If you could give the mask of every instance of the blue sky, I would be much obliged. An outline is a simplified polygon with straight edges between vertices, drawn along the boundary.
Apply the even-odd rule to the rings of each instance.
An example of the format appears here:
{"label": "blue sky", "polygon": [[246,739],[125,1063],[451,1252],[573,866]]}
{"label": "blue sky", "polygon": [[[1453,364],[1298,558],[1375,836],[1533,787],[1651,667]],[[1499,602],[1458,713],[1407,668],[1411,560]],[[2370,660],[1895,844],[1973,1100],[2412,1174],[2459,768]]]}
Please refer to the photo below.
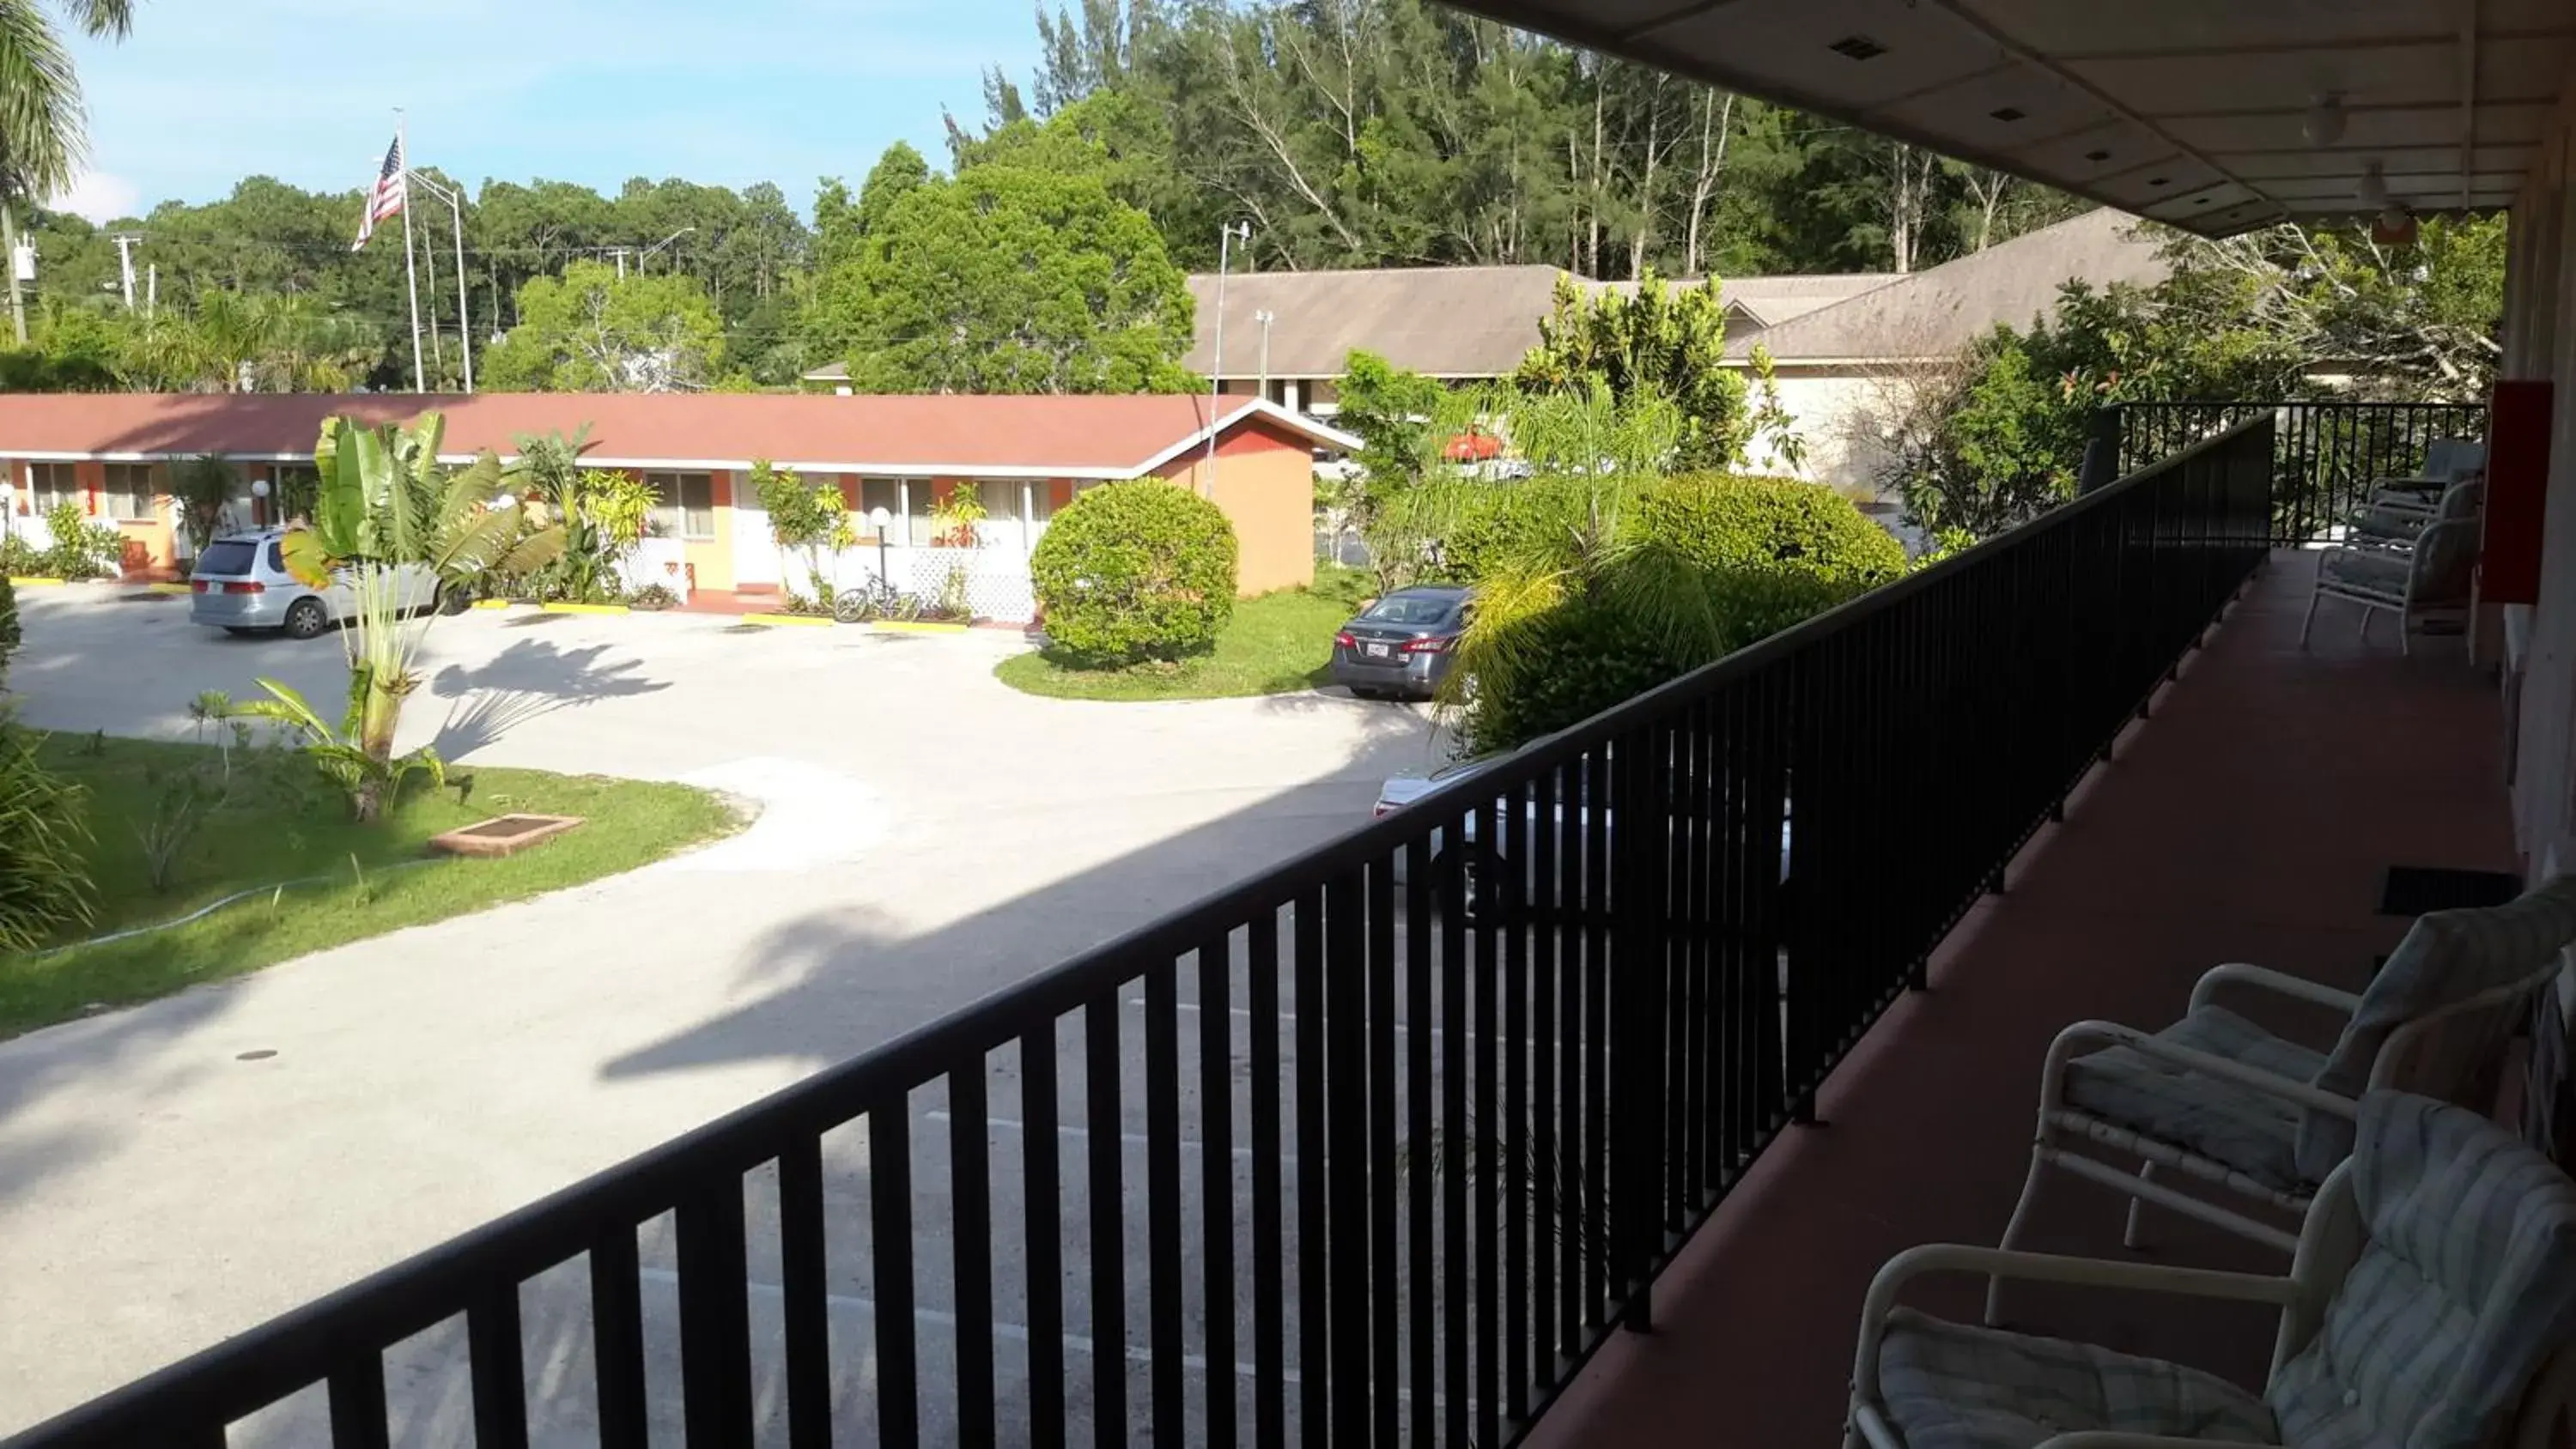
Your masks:
{"label": "blue sky", "polygon": [[121,45],[75,42],[90,113],[91,173],[64,203],[95,218],[145,210],[161,199],[212,200],[245,175],[268,174],[310,189],[356,187],[369,181],[390,139],[393,105],[408,107],[414,161],[468,180],[554,178],[613,190],[631,175],[735,185],[774,180],[803,209],[819,175],[843,175],[855,184],[887,143],[904,138],[940,158],[943,103],[970,124],[981,120],[980,66],[998,60],[1023,84],[1037,45],[1029,0],[424,0],[398,7],[387,0],[140,0],[134,36]]}

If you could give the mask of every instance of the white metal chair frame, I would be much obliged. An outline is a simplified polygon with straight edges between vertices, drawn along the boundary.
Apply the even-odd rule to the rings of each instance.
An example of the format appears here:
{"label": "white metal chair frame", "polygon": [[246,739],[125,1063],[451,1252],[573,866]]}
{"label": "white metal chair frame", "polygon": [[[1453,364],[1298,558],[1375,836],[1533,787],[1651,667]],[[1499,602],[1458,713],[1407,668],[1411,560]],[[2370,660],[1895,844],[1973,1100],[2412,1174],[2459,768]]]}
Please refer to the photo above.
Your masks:
{"label": "white metal chair frame", "polygon": [[[2285,1277],[1940,1244],[1915,1247],[1889,1260],[1877,1274],[1864,1300],[1852,1381],[1845,1449],[1908,1449],[1885,1415],[1878,1379],[1880,1350],[1899,1290],[1916,1277],[1944,1272],[2277,1305],[2282,1313],[2265,1388],[2304,1350],[2323,1324],[2326,1306],[2340,1289],[2367,1240],[2345,1161],[2322,1184],[2295,1244],[2293,1261]],[[2551,1449],[2560,1420],[2576,1402],[2576,1344],[2560,1345],[2534,1375],[2496,1449]],[[2222,1441],[2111,1431],[2077,1431],[2051,1436],[2035,1449],[2184,1449]]]}
{"label": "white metal chair frame", "polygon": [[[2142,1204],[2149,1202],[2284,1251],[2295,1251],[2301,1239],[2278,1227],[2154,1180],[2160,1164],[2204,1181],[2232,1187],[2233,1166],[2079,1111],[2063,1102],[2064,1075],[2068,1062],[2081,1053],[2112,1045],[2237,1085],[2298,1107],[2351,1119],[2358,1113],[2358,1101],[2230,1059],[2164,1041],[2129,1026],[2088,1019],[2060,1031],[2045,1056],[2035,1139],[2026,1181],[1997,1249],[2008,1252],[2026,1229],[2042,1177],[2049,1167],[2114,1188],[2130,1197],[2123,1246],[2137,1248]],[[2544,965],[2525,976],[2426,1012],[2393,1028],[2376,1053],[2364,1091],[2397,1088],[2448,1100],[2452,1092],[2404,1077],[2419,1049],[2434,1045],[2441,1030],[2476,1012],[2515,1012],[2514,1023],[2561,971],[2558,952]],[[2223,963],[2202,975],[2189,998],[2194,1011],[2209,1004],[2220,988],[2233,985],[2260,989],[2352,1015],[2362,1004],[2361,996],[2246,963]],[[2097,1131],[2129,1139],[2142,1164],[2135,1172],[2061,1146],[2060,1133],[2089,1142]],[[1990,1283],[1984,1321],[1999,1322],[2002,1274]],[[2310,1216],[2315,1196],[2294,1191],[2283,1194],[2302,1213]]]}
{"label": "white metal chair frame", "polygon": [[[2401,653],[2411,654],[2411,638],[2417,622],[2439,616],[2467,619],[2471,611],[2470,591],[2464,578],[2456,592],[2446,588],[2437,596],[2430,591],[2430,567],[2441,554],[2437,544],[2457,533],[2467,533],[2481,527],[2481,518],[2475,514],[2430,522],[2410,539],[2385,541],[2376,545],[2344,544],[2319,554],[2316,579],[2302,625],[2300,644],[2307,646],[2319,602],[2329,596],[2361,605],[2356,637],[2366,640],[2374,614],[2384,609],[2398,614]],[[2336,578],[2331,564],[2340,554],[2391,558],[2406,565],[2403,586],[2383,588]]]}

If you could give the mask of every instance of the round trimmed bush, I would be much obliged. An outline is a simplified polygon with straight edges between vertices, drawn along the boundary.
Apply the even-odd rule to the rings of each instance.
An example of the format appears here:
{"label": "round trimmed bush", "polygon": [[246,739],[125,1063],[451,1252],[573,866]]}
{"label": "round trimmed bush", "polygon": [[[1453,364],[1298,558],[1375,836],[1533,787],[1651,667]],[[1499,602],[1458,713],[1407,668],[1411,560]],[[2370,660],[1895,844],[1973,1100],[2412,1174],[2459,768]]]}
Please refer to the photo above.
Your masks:
{"label": "round trimmed bush", "polygon": [[1710,569],[1779,568],[1812,574],[1835,583],[1864,586],[1890,581],[1907,571],[1903,545],[1844,498],[1825,487],[1792,479],[1703,474],[1675,478],[1649,492],[1635,520],[1644,536],[1667,544]]}
{"label": "round trimmed bush", "polygon": [[1238,545],[1230,522],[1216,504],[1186,489],[1157,480],[1141,479],[1088,489],[1051,520],[1031,556],[1032,579],[1050,649],[1077,665],[1115,667],[1150,660],[1168,661],[1209,650],[1231,615],[1236,592]]}

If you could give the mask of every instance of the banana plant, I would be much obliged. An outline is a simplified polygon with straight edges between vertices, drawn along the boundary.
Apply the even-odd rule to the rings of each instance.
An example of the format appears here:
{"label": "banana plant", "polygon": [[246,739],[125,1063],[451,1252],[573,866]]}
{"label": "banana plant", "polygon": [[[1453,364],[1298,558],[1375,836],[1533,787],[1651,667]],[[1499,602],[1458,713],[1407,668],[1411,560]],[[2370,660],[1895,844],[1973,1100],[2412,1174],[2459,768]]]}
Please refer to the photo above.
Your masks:
{"label": "banana plant", "polygon": [[425,570],[443,592],[464,588],[486,572],[521,573],[540,567],[561,553],[563,527],[544,520],[517,498],[518,471],[487,451],[462,469],[448,469],[437,461],[445,419],[429,412],[408,427],[386,424],[371,428],[338,416],[324,421],[314,454],[319,480],[310,523],[287,534],[281,549],[288,571],[313,588],[347,585],[357,605],[343,638],[351,670],[349,709],[337,732],[294,690],[269,679],[259,681],[272,697],[245,708],[298,730],[322,770],[349,791],[358,819],[377,820],[411,772],[442,773],[436,758],[417,751],[397,762],[392,752],[403,703],[420,683],[414,664],[437,610],[419,610],[406,580]]}

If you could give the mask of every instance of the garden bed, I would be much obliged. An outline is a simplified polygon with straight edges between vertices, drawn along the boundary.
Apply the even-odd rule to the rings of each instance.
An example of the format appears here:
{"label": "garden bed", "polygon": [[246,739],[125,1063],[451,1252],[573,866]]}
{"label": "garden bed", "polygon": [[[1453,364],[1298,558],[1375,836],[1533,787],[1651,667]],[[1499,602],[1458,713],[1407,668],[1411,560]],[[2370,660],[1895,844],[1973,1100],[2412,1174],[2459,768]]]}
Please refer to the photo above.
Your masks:
{"label": "garden bed", "polygon": [[[300,754],[235,751],[235,770],[261,772],[208,811],[178,856],[168,890],[154,891],[142,832],[160,815],[174,776],[216,760],[212,747],[56,734],[39,747],[46,766],[87,789],[97,911],[92,925],[63,933],[63,939],[95,942],[48,954],[0,958],[0,1037],[153,997],[400,928],[432,922],[629,870],[740,828],[736,812],[713,793],[675,784],[480,767],[458,769],[472,784],[461,803],[456,788],[415,791],[376,826],[351,821],[345,796],[321,780]],[[493,859],[430,859],[428,839],[507,811],[580,816],[585,825],[531,852]],[[94,938],[177,918],[246,890],[256,894],[183,926],[108,942]],[[321,882],[271,893],[274,883],[319,877]]]}
{"label": "garden bed", "polygon": [[1042,649],[1009,657],[996,665],[995,678],[1025,693],[1055,698],[1124,701],[1223,698],[1296,692],[1327,683],[1334,635],[1369,594],[1369,577],[1351,570],[1320,570],[1315,588],[1281,590],[1238,602],[1210,653],[1167,664],[1143,664],[1120,669],[1078,669]]}

